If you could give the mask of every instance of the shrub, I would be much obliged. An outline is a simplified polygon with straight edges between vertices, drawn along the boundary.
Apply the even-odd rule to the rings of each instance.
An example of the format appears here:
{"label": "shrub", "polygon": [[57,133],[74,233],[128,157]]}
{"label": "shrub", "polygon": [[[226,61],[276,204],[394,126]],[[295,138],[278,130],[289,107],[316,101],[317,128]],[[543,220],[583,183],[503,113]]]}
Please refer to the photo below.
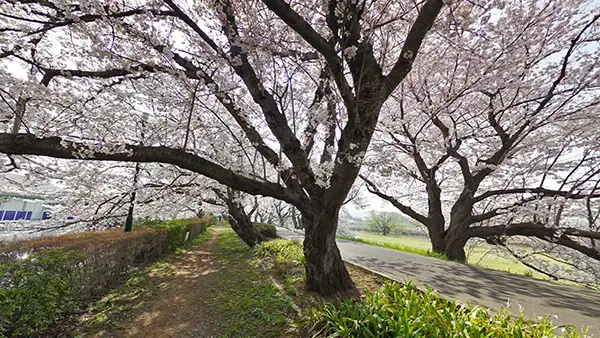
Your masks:
{"label": "shrub", "polygon": [[272,259],[276,262],[285,262],[294,265],[304,265],[305,261],[302,244],[298,240],[280,239],[276,239],[274,240],[260,243],[256,249],[256,254],[260,257],[268,257]]}
{"label": "shrub", "polygon": [[[456,302],[452,302],[435,295],[429,290],[422,292],[411,283],[402,285],[388,281],[376,292],[367,294],[363,301],[343,300],[336,304],[328,303],[320,308],[313,308],[309,311],[308,320],[314,330],[318,330],[320,334],[330,337],[533,337],[559,337],[548,319],[544,317],[539,323],[525,320],[523,314],[514,317],[505,309],[493,315],[481,307],[462,305]],[[569,337],[581,337],[580,333],[572,326],[565,326],[560,336]]]}
{"label": "shrub", "polygon": [[177,220],[172,220],[160,222],[153,220],[146,221],[137,225],[136,227],[166,229],[167,231],[167,235],[164,247],[165,252],[174,252],[179,247],[185,244],[190,239],[194,238],[199,234],[204,232],[210,225],[214,224],[214,218],[208,217],[201,219],[196,218]]}
{"label": "shrub", "polygon": [[292,281],[298,281],[304,279],[304,265],[305,259],[303,253],[303,246],[299,241],[286,239],[277,239],[269,241],[263,242],[258,245],[255,250],[255,256],[262,258],[266,258],[266,261],[271,264],[271,269],[278,277]]}
{"label": "shrub", "polygon": [[77,308],[80,299],[81,285],[77,267],[83,260],[83,255],[74,251],[63,249],[47,249],[31,254],[23,260],[10,260],[3,262],[0,266],[0,336],[17,337],[28,337],[52,324],[56,318]]}
{"label": "shrub", "polygon": [[144,224],[137,224],[133,232],[125,233],[120,229],[37,238],[30,240],[11,243],[0,247],[0,337],[29,337],[48,328],[59,318],[78,309],[84,302],[104,295],[109,289],[126,280],[128,273],[132,266],[149,263],[165,253],[172,252],[204,231],[210,225],[211,219],[207,218],[202,220],[196,219],[171,221],[162,223],[152,222],[146,223],[150,228],[142,228]]}
{"label": "shrub", "polygon": [[270,224],[262,223],[254,223],[255,228],[258,230],[265,239],[273,239],[278,238],[275,226]]}

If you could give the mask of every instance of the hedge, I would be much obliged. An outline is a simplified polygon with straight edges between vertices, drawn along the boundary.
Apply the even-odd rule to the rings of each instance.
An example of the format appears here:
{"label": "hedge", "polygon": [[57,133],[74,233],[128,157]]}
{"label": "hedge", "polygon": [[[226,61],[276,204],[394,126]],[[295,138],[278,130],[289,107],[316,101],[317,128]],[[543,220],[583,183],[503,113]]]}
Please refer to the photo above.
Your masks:
{"label": "hedge", "polygon": [[254,227],[258,230],[265,239],[273,239],[278,238],[277,231],[276,233],[276,228],[274,225],[263,223],[254,223]]}
{"label": "hedge", "polygon": [[208,226],[215,222],[212,218],[159,222],[154,221],[147,224],[137,224],[133,232],[125,233],[120,229],[72,234],[52,237],[46,237],[11,243],[0,247],[0,337],[31,337],[49,328],[60,318],[79,309],[84,304],[103,295],[124,280],[132,266],[150,263],[162,255],[174,251],[199,234],[205,231]]}

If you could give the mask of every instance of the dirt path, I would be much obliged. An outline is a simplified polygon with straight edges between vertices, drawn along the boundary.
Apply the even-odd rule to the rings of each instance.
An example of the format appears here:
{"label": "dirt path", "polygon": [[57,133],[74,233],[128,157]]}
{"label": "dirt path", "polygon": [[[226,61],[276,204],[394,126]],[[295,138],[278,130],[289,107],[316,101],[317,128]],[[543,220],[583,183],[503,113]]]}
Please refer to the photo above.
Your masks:
{"label": "dirt path", "polygon": [[219,336],[218,327],[218,315],[213,311],[214,307],[210,304],[214,291],[218,289],[219,281],[217,273],[220,267],[215,254],[216,241],[218,233],[214,232],[211,240],[191,249],[175,258],[160,272],[151,274],[149,278],[149,284],[154,290],[142,307],[133,311],[120,324],[121,329],[111,332],[106,332],[101,336],[112,337],[204,337]]}

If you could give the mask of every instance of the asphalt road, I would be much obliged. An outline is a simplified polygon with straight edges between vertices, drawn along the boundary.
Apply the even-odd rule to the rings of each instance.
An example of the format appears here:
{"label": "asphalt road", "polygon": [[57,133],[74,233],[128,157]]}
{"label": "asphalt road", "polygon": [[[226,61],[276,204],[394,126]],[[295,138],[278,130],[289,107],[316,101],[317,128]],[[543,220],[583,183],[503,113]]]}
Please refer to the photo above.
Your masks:
{"label": "asphalt road", "polygon": [[[464,303],[477,304],[487,308],[497,309],[501,307],[508,307],[512,312],[518,314],[520,307],[529,318],[535,319],[546,314],[556,316],[552,319],[554,324],[573,324],[580,328],[590,326],[588,334],[600,338],[600,292],[580,287],[557,284],[522,276],[399,251],[361,243],[338,239],[337,244],[345,261],[358,265],[400,282],[411,280],[420,286],[427,285],[439,294],[447,298],[459,300]],[[303,239],[302,235],[278,227],[278,233],[281,237]]]}

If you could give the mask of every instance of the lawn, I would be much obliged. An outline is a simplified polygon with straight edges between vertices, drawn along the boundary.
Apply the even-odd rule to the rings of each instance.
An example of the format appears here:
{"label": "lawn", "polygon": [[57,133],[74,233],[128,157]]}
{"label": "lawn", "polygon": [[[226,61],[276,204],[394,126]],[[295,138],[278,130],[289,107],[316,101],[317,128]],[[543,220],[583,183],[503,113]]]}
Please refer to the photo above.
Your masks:
{"label": "lawn", "polygon": [[[516,260],[507,258],[499,257],[496,252],[499,249],[484,243],[472,248],[467,248],[468,263],[490,269],[504,271],[512,273],[527,275],[542,279],[547,279],[547,277],[532,270]],[[403,246],[416,249],[420,251],[427,250],[431,250],[431,245],[428,239],[423,236],[397,236],[389,235],[385,236],[371,232],[365,232],[357,231],[356,236],[360,239],[375,242]]]}

